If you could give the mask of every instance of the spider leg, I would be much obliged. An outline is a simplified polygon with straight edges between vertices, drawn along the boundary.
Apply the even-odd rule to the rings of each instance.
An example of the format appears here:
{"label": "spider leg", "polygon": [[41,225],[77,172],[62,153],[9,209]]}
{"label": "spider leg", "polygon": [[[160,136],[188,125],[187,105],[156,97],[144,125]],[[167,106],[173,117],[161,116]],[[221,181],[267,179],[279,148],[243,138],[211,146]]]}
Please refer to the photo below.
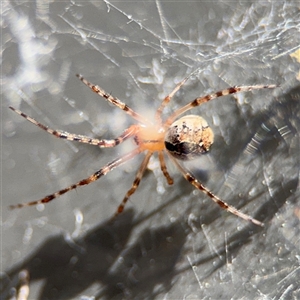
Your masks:
{"label": "spider leg", "polygon": [[254,85],[252,86],[248,86],[230,87],[221,91],[220,91],[197,98],[192,101],[184,106],[175,111],[167,120],[165,124],[169,127],[177,117],[187,111],[204,103],[214,99],[220,97],[241,92],[249,91],[253,90],[269,88],[275,88],[278,86],[276,85]]}
{"label": "spider leg", "polygon": [[130,197],[137,189],[139,185],[143,175],[146,169],[150,159],[153,153],[152,152],[148,152],[142,162],[134,180],[131,187],[127,192],[125,196],[114,215],[112,218],[113,219],[121,213],[122,213],[127,202]]}
{"label": "spider leg", "polygon": [[199,191],[200,190],[210,197],[210,198],[222,208],[243,219],[247,221],[249,221],[255,224],[263,227],[264,225],[263,223],[255,219],[248,215],[243,213],[232,206],[231,206],[212,193],[211,191],[202,184],[190,173],[186,170],[179,164],[175,158],[174,158],[169,154],[168,154],[171,159],[175,164],[181,172],[186,180],[196,187]]}
{"label": "spider leg", "polygon": [[159,151],[158,153],[161,169],[163,173],[166,178],[169,185],[172,185],[173,184],[173,180],[169,173],[168,173],[165,161],[164,156],[162,151]]}
{"label": "spider leg", "polygon": [[100,87],[89,82],[83,77],[79,74],[75,75],[86,85],[94,92],[105,99],[112,104],[123,110],[129,115],[133,118],[141,123],[146,125],[150,125],[152,123],[151,122],[144,118],[144,117],[137,113],[124,103],[122,101],[106,92],[105,90]]}
{"label": "spider leg", "polygon": [[155,117],[157,120],[161,121],[161,117],[160,117],[163,110],[170,101],[177,91],[180,90],[180,89],[191,76],[199,71],[199,68],[198,68],[191,73],[180,82],[178,83],[170,94],[166,96],[160,106],[157,110]]}
{"label": "spider leg", "polygon": [[75,141],[92,145],[94,145],[105,148],[108,147],[114,147],[118,145],[135,134],[137,131],[137,126],[135,125],[130,126],[130,127],[123,132],[120,136],[114,139],[110,140],[102,140],[94,138],[91,138],[87,136],[74,134],[63,131],[58,130],[54,130],[43,124],[37,121],[31,117],[27,115],[21,111],[14,108],[10,106],[9,108],[35,125],[44,130],[50,134],[55,136],[55,137],[72,141]]}
{"label": "spider leg", "polygon": [[11,209],[17,208],[21,208],[27,206],[31,206],[49,202],[58,197],[80,186],[87,185],[97,180],[111,171],[118,166],[122,165],[122,164],[131,159],[138,154],[142,152],[143,151],[138,148],[137,148],[127,154],[112,161],[90,176],[88,178],[80,180],[80,181],[65,188],[47,196],[39,200],[30,202],[13,205],[10,206]]}
{"label": "spider leg", "polygon": [[163,110],[170,101],[175,94],[182,86],[187,81],[190,76],[188,76],[185,78],[180,82],[179,82],[170,94],[166,96],[157,110],[155,116],[156,120],[159,120],[161,123],[161,114]]}

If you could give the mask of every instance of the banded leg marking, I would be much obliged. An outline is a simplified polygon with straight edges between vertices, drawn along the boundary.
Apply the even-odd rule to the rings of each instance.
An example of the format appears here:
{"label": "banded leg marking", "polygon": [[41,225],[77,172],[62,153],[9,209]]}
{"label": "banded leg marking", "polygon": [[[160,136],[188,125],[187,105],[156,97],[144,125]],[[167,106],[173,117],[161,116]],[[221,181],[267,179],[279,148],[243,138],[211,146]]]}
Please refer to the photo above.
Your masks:
{"label": "banded leg marking", "polygon": [[151,155],[152,157],[152,152],[148,152],[142,162],[130,189],[127,192],[124,198],[118,208],[114,216],[113,215],[113,219],[118,215],[123,212],[125,206],[127,202],[131,195],[135,192],[139,185],[143,175],[146,169],[149,162]]}
{"label": "banded leg marking", "polygon": [[278,86],[276,85],[256,85],[252,86],[246,86],[232,87],[210,94],[195,99],[181,108],[180,108],[167,119],[166,124],[170,126],[177,117],[187,111],[204,103],[214,99],[220,97],[241,92],[251,91],[253,90],[264,89],[269,88],[267,89],[275,88]]}
{"label": "banded leg marking", "polygon": [[97,85],[95,85],[86,80],[84,77],[79,74],[75,75],[87,86],[94,92],[105,99],[112,104],[116,106],[124,111],[133,118],[143,124],[150,124],[152,123],[139,114],[137,113],[133,110],[127,105],[117,98],[112,96],[103,89]]}
{"label": "banded leg marking", "polygon": [[173,180],[169,173],[168,174],[167,168],[164,157],[163,152],[164,151],[159,151],[158,153],[160,164],[161,170],[165,177],[166,177],[168,185],[172,185],[174,181]]}
{"label": "banded leg marking", "polygon": [[33,124],[49,133],[50,134],[58,138],[65,139],[71,141],[75,141],[92,145],[98,146],[102,148],[114,147],[118,145],[127,139],[133,136],[137,131],[137,125],[132,125],[127,129],[118,137],[114,139],[110,140],[102,140],[94,138],[88,137],[89,136],[75,134],[64,131],[52,129],[45,125],[37,121],[33,118],[27,115],[21,111],[10,106],[9,108]]}
{"label": "banded leg marking", "polygon": [[222,208],[243,219],[247,221],[249,221],[256,225],[262,226],[263,228],[264,224],[263,223],[255,219],[248,215],[243,213],[237,209],[232,206],[231,206],[212,193],[212,192],[197,180],[193,175],[188,172],[177,162],[175,158],[173,158],[169,153],[169,156],[181,172],[185,179],[198,189],[205,193],[208,196],[216,203]]}
{"label": "banded leg marking", "polygon": [[87,185],[97,180],[101,177],[105,175],[116,167],[121,165],[131,159],[138,154],[142,152],[141,151],[138,147],[136,149],[121,157],[116,159],[109,163],[93,174],[87,178],[83,179],[78,182],[45,197],[39,200],[30,202],[13,205],[10,206],[11,209],[20,208],[27,206],[31,206],[49,202],[70,191],[80,186]]}

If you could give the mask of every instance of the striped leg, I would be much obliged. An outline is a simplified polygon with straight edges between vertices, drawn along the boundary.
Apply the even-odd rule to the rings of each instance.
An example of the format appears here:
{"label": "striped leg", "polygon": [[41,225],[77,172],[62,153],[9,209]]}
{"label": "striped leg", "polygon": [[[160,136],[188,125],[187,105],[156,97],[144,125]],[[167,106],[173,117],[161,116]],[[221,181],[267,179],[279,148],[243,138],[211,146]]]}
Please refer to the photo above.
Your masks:
{"label": "striped leg", "polygon": [[123,110],[133,118],[141,123],[146,125],[150,125],[152,123],[146,119],[142,116],[134,111],[124,103],[120,100],[118,98],[114,97],[98,86],[93,84],[89,82],[83,77],[79,74],[75,75],[86,85],[94,92],[105,99],[112,104]]}
{"label": "striped leg", "polygon": [[17,208],[21,208],[27,206],[32,206],[44,203],[47,203],[72,190],[75,189],[80,186],[87,185],[97,180],[101,177],[105,175],[116,167],[121,165],[127,161],[131,159],[138,154],[142,152],[141,151],[138,147],[136,149],[121,157],[116,159],[109,163],[99,170],[87,178],[80,181],[76,183],[71,185],[68,187],[49,195],[39,200],[30,202],[13,205],[10,206],[11,209]]}
{"label": "striped leg", "polygon": [[173,184],[173,180],[169,173],[168,173],[165,161],[163,154],[163,151],[159,151],[158,153],[161,169],[163,173],[166,178],[169,185],[172,185]]}
{"label": "striped leg", "polygon": [[130,126],[130,127],[123,132],[118,138],[110,140],[101,140],[93,138],[91,138],[87,136],[74,134],[63,131],[58,130],[54,130],[45,125],[42,124],[31,117],[27,115],[21,111],[14,108],[10,106],[9,108],[35,125],[58,138],[65,139],[72,141],[75,141],[88,144],[94,145],[105,148],[108,147],[114,147],[137,133],[137,126],[135,125]]}
{"label": "striped leg", "polygon": [[181,172],[186,180],[196,187],[197,189],[202,191],[203,192],[222,208],[243,219],[247,221],[249,221],[255,224],[255,225],[264,226],[264,224],[248,215],[243,213],[232,206],[231,206],[212,193],[212,192],[200,183],[193,175],[188,172],[179,164],[175,158],[173,158],[171,154],[168,154],[171,159],[175,164]]}
{"label": "striped leg", "polygon": [[139,185],[143,175],[146,169],[150,159],[153,153],[152,152],[148,152],[142,162],[130,189],[128,191],[125,196],[114,215],[112,219],[113,219],[121,213],[122,213],[127,202],[131,195],[135,192]]}
{"label": "striped leg", "polygon": [[191,76],[197,73],[198,73],[199,69],[200,68],[198,68],[191,73],[175,86],[175,87],[170,94],[165,97],[160,106],[157,110],[156,115],[155,114],[156,119],[161,120],[161,114],[163,110],[168,104],[177,91],[180,90],[180,89]]}
{"label": "striped leg", "polygon": [[191,76],[189,75],[176,85],[176,86],[170,94],[166,96],[159,107],[156,112],[155,118],[160,121],[161,121],[161,114],[163,110],[167,105],[175,94],[188,79]]}
{"label": "striped leg", "polygon": [[262,89],[269,88],[267,89],[275,88],[278,86],[276,85],[255,85],[253,86],[248,86],[232,87],[210,94],[197,98],[186,105],[180,108],[173,113],[167,120],[165,124],[170,126],[177,117],[187,111],[204,103],[214,99],[220,97],[241,92],[251,91],[253,90]]}

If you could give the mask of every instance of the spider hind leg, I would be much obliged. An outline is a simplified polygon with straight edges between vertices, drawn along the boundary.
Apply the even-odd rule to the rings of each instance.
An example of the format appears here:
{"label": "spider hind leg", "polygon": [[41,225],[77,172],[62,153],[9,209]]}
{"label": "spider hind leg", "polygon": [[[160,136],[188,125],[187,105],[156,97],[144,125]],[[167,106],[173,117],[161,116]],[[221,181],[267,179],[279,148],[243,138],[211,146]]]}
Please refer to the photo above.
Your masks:
{"label": "spider hind leg", "polygon": [[224,209],[233,214],[247,221],[249,221],[256,225],[262,226],[263,228],[264,224],[263,223],[246,214],[245,214],[232,206],[231,206],[212,193],[211,191],[202,184],[190,173],[181,166],[171,154],[169,154],[169,156],[174,163],[178,168],[186,180],[192,184],[195,187],[203,192],[208,196],[217,204],[223,209]]}

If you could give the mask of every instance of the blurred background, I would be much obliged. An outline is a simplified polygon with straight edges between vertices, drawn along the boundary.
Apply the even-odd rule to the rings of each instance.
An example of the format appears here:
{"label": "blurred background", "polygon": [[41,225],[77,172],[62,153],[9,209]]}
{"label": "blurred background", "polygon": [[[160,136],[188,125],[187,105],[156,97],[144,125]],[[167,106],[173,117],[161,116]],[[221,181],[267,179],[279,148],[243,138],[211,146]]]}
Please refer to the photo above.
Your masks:
{"label": "blurred background", "polygon": [[[146,1],[76,1],[51,2],[37,1],[2,1],[2,55],[1,78],[2,164],[1,299],[10,299],[18,287],[20,270],[29,272],[30,299],[299,299],[300,253],[299,231],[300,208],[299,191],[300,67],[299,1],[196,1],[192,2]],[[107,103],[81,83],[75,75],[79,73],[123,101],[136,111],[150,117],[166,95],[171,92],[177,83],[196,70],[164,111],[165,116],[197,97],[234,85],[279,84],[279,88],[238,94],[217,99],[191,111],[204,117],[215,132],[215,141],[209,153],[194,161],[184,163],[185,167],[220,198],[266,224],[264,228],[253,225],[221,209],[200,191],[196,191],[168,160],[168,169],[176,183],[169,187],[160,170],[156,157],[152,160],[137,192],[132,196],[123,214],[113,223],[108,222],[131,185],[143,155],[137,157],[88,186],[79,188],[46,205],[8,211],[8,205],[39,199],[90,175],[115,158],[123,155],[135,146],[131,141],[110,150],[54,138],[8,109],[9,104],[23,111],[51,128],[101,138],[115,138],[134,122],[127,114]]]}

